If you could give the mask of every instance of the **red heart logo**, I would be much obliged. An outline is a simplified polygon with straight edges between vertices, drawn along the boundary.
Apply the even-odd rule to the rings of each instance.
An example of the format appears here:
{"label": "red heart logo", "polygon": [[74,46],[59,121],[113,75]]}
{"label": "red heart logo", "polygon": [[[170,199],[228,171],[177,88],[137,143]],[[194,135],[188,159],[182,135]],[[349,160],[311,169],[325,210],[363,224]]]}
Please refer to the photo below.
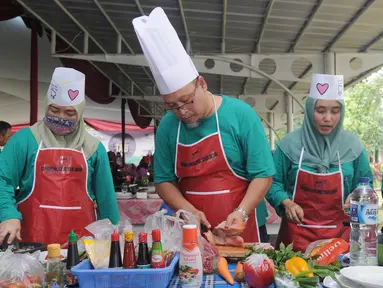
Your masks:
{"label": "red heart logo", "polygon": [[69,91],[68,89],[68,95],[72,102],[73,101],[77,98],[78,94],[79,96],[79,92],[78,90],[74,90],[70,89]]}
{"label": "red heart logo", "polygon": [[317,83],[316,87],[319,93],[322,95],[328,90],[329,86],[329,84],[328,83],[320,84],[322,83]]}

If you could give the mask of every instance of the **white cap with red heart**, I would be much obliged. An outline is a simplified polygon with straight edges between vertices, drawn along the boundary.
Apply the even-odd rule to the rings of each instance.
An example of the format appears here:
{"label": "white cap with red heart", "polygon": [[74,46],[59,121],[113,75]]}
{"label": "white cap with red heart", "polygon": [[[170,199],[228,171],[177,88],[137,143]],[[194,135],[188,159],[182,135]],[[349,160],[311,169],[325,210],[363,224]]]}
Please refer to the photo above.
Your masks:
{"label": "white cap with red heart", "polygon": [[74,106],[79,104],[84,101],[85,97],[85,75],[82,73],[72,68],[59,67],[55,69],[55,70],[52,76],[52,79],[48,89],[47,95],[49,103],[58,105],[59,106]]}
{"label": "white cap with red heart", "polygon": [[312,79],[309,97],[316,99],[333,100],[340,100],[344,99],[344,80],[343,75],[316,74],[312,74]]}

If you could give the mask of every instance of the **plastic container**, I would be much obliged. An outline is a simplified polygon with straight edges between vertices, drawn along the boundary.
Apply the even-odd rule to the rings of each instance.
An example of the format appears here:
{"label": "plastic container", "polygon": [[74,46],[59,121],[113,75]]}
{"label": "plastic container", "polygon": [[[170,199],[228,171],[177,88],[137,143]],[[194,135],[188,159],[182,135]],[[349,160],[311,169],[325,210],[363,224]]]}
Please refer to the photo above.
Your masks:
{"label": "plastic container", "polygon": [[76,276],[77,276],[80,287],[91,288],[162,288],[160,287],[166,288],[172,279],[178,267],[179,255],[177,254],[170,265],[166,268],[152,269],[123,269],[119,270],[111,269],[102,269],[94,270],[89,260],[85,260],[71,269],[71,273]]}
{"label": "plastic container", "polygon": [[378,264],[377,242],[378,228],[378,213],[379,201],[378,196],[374,190],[369,186],[369,177],[362,177],[359,184],[350,196],[351,207],[350,208],[351,231],[350,236],[350,266],[377,266]]}

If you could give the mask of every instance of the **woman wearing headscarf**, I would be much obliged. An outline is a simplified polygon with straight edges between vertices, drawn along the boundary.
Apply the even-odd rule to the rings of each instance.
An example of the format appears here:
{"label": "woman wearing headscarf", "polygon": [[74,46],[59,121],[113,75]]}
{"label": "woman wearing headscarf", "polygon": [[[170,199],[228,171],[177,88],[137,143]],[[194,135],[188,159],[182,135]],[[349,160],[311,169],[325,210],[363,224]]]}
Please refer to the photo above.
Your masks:
{"label": "woman wearing headscarf", "polygon": [[[98,219],[109,218],[115,225],[119,219],[119,213],[107,153],[101,142],[89,134],[85,129],[83,118],[85,103],[85,74],[70,68],[56,68],[47,93],[46,112],[44,120],[28,128],[20,130],[9,141],[0,157],[0,244],[9,233],[8,244],[15,238],[24,242],[66,243],[68,235],[72,229],[80,236],[86,234],[85,227]],[[20,192],[16,197],[14,191],[19,186]]]}
{"label": "woman wearing headscarf", "polygon": [[343,97],[343,76],[335,75],[313,74],[310,92],[305,104],[305,114],[302,128],[292,132],[280,141],[274,155],[274,161],[277,173],[273,176],[273,183],[266,197],[271,204],[282,218],[282,222],[277,241],[277,248],[281,242],[287,245],[294,242],[294,250],[304,252],[310,243],[320,239],[340,237],[349,242],[350,228],[343,224],[350,219],[343,210],[349,201],[348,195],[357,187],[360,177],[369,177],[372,181],[372,175],[369,165],[367,154],[359,140],[355,135],[342,128],[345,109]]}

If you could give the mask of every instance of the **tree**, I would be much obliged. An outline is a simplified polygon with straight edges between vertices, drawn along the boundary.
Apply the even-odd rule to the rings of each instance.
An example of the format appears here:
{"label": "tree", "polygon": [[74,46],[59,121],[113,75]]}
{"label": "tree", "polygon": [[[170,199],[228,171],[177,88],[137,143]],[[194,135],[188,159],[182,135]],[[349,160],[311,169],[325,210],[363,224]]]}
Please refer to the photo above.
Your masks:
{"label": "tree", "polygon": [[373,74],[373,75],[367,79],[363,80],[353,87],[347,90],[345,94],[345,103],[346,107],[344,123],[344,129],[354,133],[358,136],[361,141],[371,156],[382,146],[383,140],[383,133],[382,129],[383,119],[382,105],[383,85],[383,72]]}

